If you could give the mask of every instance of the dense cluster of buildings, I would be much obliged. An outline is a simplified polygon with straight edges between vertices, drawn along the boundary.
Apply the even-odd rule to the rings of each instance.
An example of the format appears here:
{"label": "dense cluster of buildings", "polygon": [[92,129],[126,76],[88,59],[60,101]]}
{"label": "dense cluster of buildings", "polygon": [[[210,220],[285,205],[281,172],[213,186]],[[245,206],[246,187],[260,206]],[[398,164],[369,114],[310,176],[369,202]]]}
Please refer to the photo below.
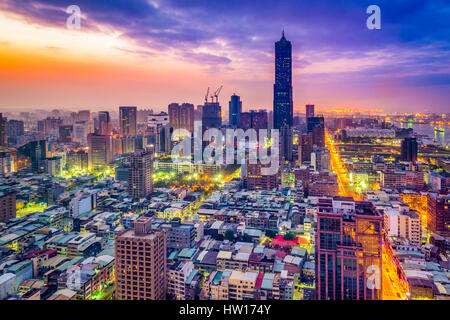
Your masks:
{"label": "dense cluster of buildings", "polygon": [[[216,300],[308,300],[450,299],[450,154],[445,146],[426,142],[426,138],[410,128],[399,128],[394,122],[409,121],[396,116],[389,120],[384,116],[316,114],[314,105],[307,104],[304,115],[294,114],[292,91],[292,49],[284,34],[275,45],[275,74],[273,112],[255,108],[245,111],[240,97],[236,93],[230,97],[227,122],[219,100],[220,88],[210,95],[209,88],[203,105],[170,103],[166,113],[120,105],[118,112],[81,110],[73,113],[59,110],[20,113],[0,114],[0,299],[19,300],[131,299]],[[172,152],[183,140],[183,136],[193,137],[198,122],[204,132],[208,129],[279,130],[279,142],[276,146],[270,134],[258,144],[249,144],[242,163],[197,163],[181,152],[172,158]],[[266,171],[275,164],[249,161],[250,148],[280,151],[274,171]],[[206,140],[199,144],[202,152],[209,146]],[[224,149],[225,142],[219,139],[213,143]]]}

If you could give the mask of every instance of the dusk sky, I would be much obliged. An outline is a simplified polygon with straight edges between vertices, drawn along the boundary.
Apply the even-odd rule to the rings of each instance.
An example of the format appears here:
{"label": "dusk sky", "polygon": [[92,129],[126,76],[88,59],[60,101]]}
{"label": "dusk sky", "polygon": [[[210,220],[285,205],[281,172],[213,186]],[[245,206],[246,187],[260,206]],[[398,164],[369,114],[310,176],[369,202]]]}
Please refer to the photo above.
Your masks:
{"label": "dusk sky", "polygon": [[[450,2],[446,0],[361,0],[292,0],[107,0],[0,0],[0,111],[42,108],[101,109],[129,105],[165,111],[170,102],[189,102],[197,105],[202,103],[208,86],[215,90],[220,84],[224,86],[219,99],[223,108],[228,109],[229,96],[235,92],[241,96],[244,110],[260,108],[273,109],[274,42],[280,40],[282,29],[293,47],[293,95],[295,111],[304,111],[304,104],[313,103],[321,110],[344,109],[383,109],[387,111],[448,112],[450,101]],[[68,5],[79,5],[82,13],[81,29],[69,30],[66,26]],[[381,9],[381,30],[369,30],[366,26],[368,5],[378,5]]]}

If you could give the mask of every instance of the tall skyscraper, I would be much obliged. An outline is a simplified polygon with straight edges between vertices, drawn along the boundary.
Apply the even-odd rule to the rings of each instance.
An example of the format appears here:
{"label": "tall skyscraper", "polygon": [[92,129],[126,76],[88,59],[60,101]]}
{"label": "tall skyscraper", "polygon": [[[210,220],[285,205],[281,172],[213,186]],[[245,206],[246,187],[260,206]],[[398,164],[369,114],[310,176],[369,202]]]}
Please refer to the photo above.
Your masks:
{"label": "tall skyscraper", "polygon": [[312,132],[310,132],[306,134],[299,134],[298,139],[298,161],[300,165],[306,164],[304,163],[306,162],[310,162],[311,160],[311,153],[313,149],[312,134]]}
{"label": "tall skyscraper", "polygon": [[205,103],[202,109],[202,125],[204,130],[208,128],[220,128],[222,125],[222,121],[221,112],[222,112],[220,104],[217,102],[205,102]]}
{"label": "tall skyscraper", "polygon": [[0,114],[0,147],[5,146],[6,148],[8,144],[7,127],[7,119],[5,116],[4,118],[1,112]]}
{"label": "tall skyscraper", "polygon": [[130,159],[130,167],[128,183],[128,193],[134,198],[142,198],[146,197],[152,193],[153,189],[153,152],[149,151],[139,150],[134,153],[134,154]]}
{"label": "tall skyscraper", "polygon": [[16,144],[18,143],[18,139],[19,137],[24,135],[24,122],[19,120],[9,120],[7,126],[8,133],[7,134],[9,143]]}
{"label": "tall skyscraper", "polygon": [[284,126],[292,127],[293,123],[293,109],[292,86],[292,51],[291,42],[286,39],[283,31],[281,39],[275,43],[275,73],[274,96],[274,129],[280,129]]}
{"label": "tall skyscraper", "polygon": [[238,127],[240,124],[240,116],[242,112],[242,101],[240,101],[240,96],[233,94],[229,102],[229,125],[234,127]]}
{"label": "tall skyscraper", "polygon": [[307,118],[307,130],[312,133],[312,143],[318,147],[325,147],[325,128],[324,117],[322,116],[316,116],[318,117],[313,117]]}
{"label": "tall skyscraper", "polygon": [[382,243],[383,215],[375,208],[371,202],[357,202],[347,197],[333,197],[333,199],[327,198],[319,199],[317,206],[316,261],[316,291],[318,300],[382,300]]}
{"label": "tall skyscraper", "polygon": [[134,221],[134,228],[124,231],[118,235],[115,241],[115,259],[116,281],[116,299],[121,300],[165,300],[166,296],[167,284],[166,264],[167,260],[166,249],[166,235],[164,231],[160,230],[152,230],[152,218],[143,216]]}
{"label": "tall skyscraper", "polygon": [[103,170],[112,161],[113,157],[111,136],[107,135],[89,134],[87,138],[88,142],[88,168],[91,170]]}
{"label": "tall skyscraper", "polygon": [[312,105],[308,105],[304,106],[306,107],[306,118],[309,118],[314,117],[314,107],[316,106]]}
{"label": "tall skyscraper", "polygon": [[184,103],[180,105],[176,103],[173,103],[168,106],[168,111],[170,124],[174,130],[179,129],[186,129],[192,133],[194,129],[194,104]]}
{"label": "tall skyscraper", "polygon": [[107,111],[99,111],[98,114],[98,124],[97,133],[104,135],[110,135],[112,130],[112,127],[109,112]]}
{"label": "tall skyscraper", "polygon": [[400,160],[404,161],[413,162],[417,161],[418,145],[416,138],[406,137],[401,143],[401,155]]}
{"label": "tall skyscraper", "polygon": [[128,135],[136,135],[137,133],[137,107],[133,106],[122,106],[120,107],[119,108],[119,118],[120,126],[119,131],[120,129],[120,137],[124,137]]}

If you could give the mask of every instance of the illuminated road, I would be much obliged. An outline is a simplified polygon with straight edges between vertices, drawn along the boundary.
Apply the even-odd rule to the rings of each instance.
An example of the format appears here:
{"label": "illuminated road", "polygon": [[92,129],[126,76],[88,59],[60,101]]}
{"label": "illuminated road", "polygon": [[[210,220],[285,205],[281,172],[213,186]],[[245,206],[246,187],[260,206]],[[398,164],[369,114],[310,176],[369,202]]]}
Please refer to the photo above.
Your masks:
{"label": "illuminated road", "polygon": [[[408,291],[408,286],[406,282],[400,279],[397,274],[395,261],[389,256],[387,246],[385,243],[382,247],[382,260],[383,264],[382,271],[382,294],[383,300],[397,300],[406,299],[406,294]],[[342,162],[337,148],[334,142],[330,137],[327,131],[325,131],[325,139],[326,145],[330,151],[332,171],[337,174],[339,185],[340,195],[352,197],[356,200],[362,200],[351,190],[351,183],[348,176],[348,172]]]}
{"label": "illuminated road", "polygon": [[332,170],[336,175],[337,173],[337,178],[339,186],[339,195],[343,196],[354,197],[359,201],[359,197],[353,194],[351,190],[350,182],[347,169],[340,159],[340,156],[334,142],[330,137],[327,131],[325,131],[325,142],[328,149],[330,153]]}

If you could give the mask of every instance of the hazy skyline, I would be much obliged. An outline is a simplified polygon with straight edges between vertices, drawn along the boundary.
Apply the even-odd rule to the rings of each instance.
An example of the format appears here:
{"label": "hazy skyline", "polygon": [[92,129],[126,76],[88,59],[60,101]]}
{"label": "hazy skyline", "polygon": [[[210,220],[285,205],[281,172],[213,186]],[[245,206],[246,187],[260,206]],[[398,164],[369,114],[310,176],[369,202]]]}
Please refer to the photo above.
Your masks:
{"label": "hazy skyline", "polygon": [[[244,110],[260,108],[273,109],[274,42],[279,40],[283,28],[293,47],[293,89],[294,111],[303,111],[305,103],[313,103],[320,109],[383,109],[387,111],[447,112],[450,98],[450,4],[444,0],[427,1],[417,0],[384,2],[380,1],[314,1],[214,1],[156,1],[36,0],[3,0],[0,5],[0,110],[51,109],[57,108],[86,109],[116,108],[120,105],[136,105],[140,108],[165,110],[170,102],[189,102],[197,105],[202,103],[208,86],[213,90],[224,85],[219,100],[226,109],[231,95],[235,92],[241,96]],[[83,17],[80,30],[66,29],[66,8],[73,4],[80,6]],[[381,30],[367,30],[366,25],[366,9],[371,3],[381,7]]]}

